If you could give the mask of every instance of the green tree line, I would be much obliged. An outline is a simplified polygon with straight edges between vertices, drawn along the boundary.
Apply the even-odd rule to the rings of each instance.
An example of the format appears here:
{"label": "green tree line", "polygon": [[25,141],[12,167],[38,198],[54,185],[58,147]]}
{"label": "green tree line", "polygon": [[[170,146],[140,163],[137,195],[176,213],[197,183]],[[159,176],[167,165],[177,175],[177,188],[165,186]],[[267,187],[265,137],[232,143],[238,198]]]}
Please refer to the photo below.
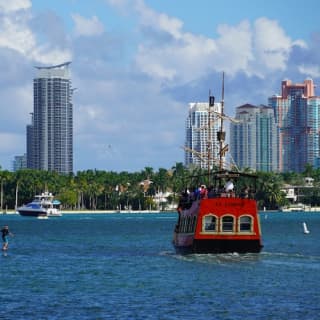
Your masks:
{"label": "green tree line", "polygon": [[[164,204],[159,205],[154,200],[154,196],[158,193],[170,192],[168,203],[176,203],[181,192],[187,188],[191,187],[190,182],[193,177],[205,174],[206,171],[195,167],[187,168],[181,163],[176,163],[172,168],[168,169],[161,168],[155,171],[152,167],[146,167],[139,172],[118,172],[98,170],[92,170],[80,171],[75,174],[65,175],[54,172],[26,169],[13,172],[0,169],[0,180],[1,184],[0,197],[0,211],[15,209],[21,205],[30,202],[34,195],[46,191],[50,191],[61,201],[63,210],[109,210],[130,209],[135,210],[166,209]],[[298,185],[303,185],[305,176],[313,178],[315,188],[308,189],[304,195],[303,202],[310,205],[320,205],[320,195],[318,186],[320,182],[320,170],[308,165],[303,173],[275,173],[257,172],[257,192],[256,197],[259,208],[276,209],[288,203],[285,194],[281,189],[285,184]]]}

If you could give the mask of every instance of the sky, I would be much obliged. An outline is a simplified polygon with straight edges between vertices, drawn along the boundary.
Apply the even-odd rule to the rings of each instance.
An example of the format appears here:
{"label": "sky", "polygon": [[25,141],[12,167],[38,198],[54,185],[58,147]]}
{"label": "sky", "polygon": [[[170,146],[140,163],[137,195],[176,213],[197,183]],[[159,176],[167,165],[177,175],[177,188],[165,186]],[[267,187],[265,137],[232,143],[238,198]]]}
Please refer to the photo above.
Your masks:
{"label": "sky", "polygon": [[34,66],[50,66],[72,60],[70,67],[73,88],[74,122],[74,172],[92,169],[122,172],[138,172],[146,167],[171,169],[177,162],[184,162],[185,124],[189,102],[207,102],[209,91],[220,101],[222,73],[225,72],[225,112],[234,117],[236,108],[246,103],[257,105],[268,103],[268,97],[281,93],[281,81],[288,78],[294,83],[300,83],[310,77],[318,87],[320,82],[320,29],[319,16],[320,2],[316,0],[297,1],[259,0],[96,0],[0,0],[0,165],[2,169],[11,170],[14,156],[26,153],[26,125],[30,123],[33,110],[33,78],[37,75]]}

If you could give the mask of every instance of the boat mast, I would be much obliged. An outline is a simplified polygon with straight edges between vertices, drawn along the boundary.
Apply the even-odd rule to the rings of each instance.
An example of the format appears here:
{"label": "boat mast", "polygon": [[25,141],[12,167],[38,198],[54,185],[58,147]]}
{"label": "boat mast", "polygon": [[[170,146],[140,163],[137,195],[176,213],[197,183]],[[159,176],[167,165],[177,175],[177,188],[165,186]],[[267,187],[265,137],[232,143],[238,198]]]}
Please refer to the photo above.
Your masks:
{"label": "boat mast", "polygon": [[221,122],[220,131],[217,132],[217,137],[219,144],[219,170],[222,170],[223,168],[223,164],[224,156],[228,149],[228,145],[224,146],[225,138],[226,134],[223,128],[224,108],[224,73],[223,71],[222,86],[222,91],[221,110]]}
{"label": "boat mast", "polygon": [[211,114],[212,108],[214,105],[214,100],[215,100],[214,96],[211,96],[211,92],[209,89],[209,99],[208,116],[207,135],[207,157],[208,157],[207,161],[208,179],[208,185],[210,185],[211,179],[211,150],[212,146],[211,133]]}

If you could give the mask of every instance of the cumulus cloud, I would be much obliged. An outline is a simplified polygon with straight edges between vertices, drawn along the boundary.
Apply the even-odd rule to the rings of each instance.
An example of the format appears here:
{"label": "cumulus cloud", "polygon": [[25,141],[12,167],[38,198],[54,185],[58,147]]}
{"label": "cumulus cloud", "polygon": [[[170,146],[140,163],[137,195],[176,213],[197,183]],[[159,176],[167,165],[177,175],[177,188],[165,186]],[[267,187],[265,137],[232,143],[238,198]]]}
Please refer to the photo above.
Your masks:
{"label": "cumulus cloud", "polygon": [[[153,78],[157,78],[161,81],[171,81],[179,84],[193,81],[200,77],[204,77],[210,72],[224,70],[230,77],[243,72],[249,76],[265,77],[272,72],[285,70],[290,53],[293,46],[306,46],[302,39],[291,40],[280,26],[277,21],[264,18],[257,19],[252,26],[249,21],[245,20],[234,26],[224,24],[217,27],[219,37],[215,39],[189,33],[184,31],[182,21],[154,11],[148,7],[141,1],[137,1],[135,7],[139,15],[141,28],[153,29],[153,33],[149,32],[153,39],[149,41],[148,39],[139,45],[136,57],[136,64],[139,69]],[[153,41],[158,33],[158,42]],[[163,34],[167,35],[166,39]]]}
{"label": "cumulus cloud", "polygon": [[215,54],[211,56],[211,57],[214,62],[215,66],[215,70],[220,71],[224,71],[231,76],[238,72],[244,72],[250,75],[251,73],[249,66],[252,61],[254,60],[254,56],[252,50],[252,39],[251,28],[249,22],[245,20],[238,25],[234,26],[224,25],[220,25],[217,30],[219,35],[219,37],[216,42],[217,44],[217,50]]}
{"label": "cumulus cloud", "polygon": [[89,19],[86,18],[78,14],[73,14],[71,15],[75,25],[74,30],[74,31],[77,36],[92,36],[101,35],[104,31],[104,26],[96,16],[94,16]]}
{"label": "cumulus cloud", "polygon": [[33,34],[27,24],[28,20],[25,16],[18,16],[14,17],[10,16],[0,16],[0,47],[10,48],[24,55],[29,55],[34,47],[36,43],[35,38]]}
{"label": "cumulus cloud", "polygon": [[284,70],[292,47],[294,44],[290,38],[286,35],[283,29],[279,26],[278,22],[265,18],[260,18],[255,21],[253,33],[254,41],[254,48],[258,63],[257,65],[265,71],[269,70],[271,71],[280,70]]}
{"label": "cumulus cloud", "polygon": [[69,49],[63,48],[61,49],[57,44],[44,41],[41,42],[37,41],[37,37],[31,27],[32,19],[31,13],[27,11],[16,13],[17,9],[29,9],[29,1],[21,1],[13,1],[5,11],[3,11],[4,15],[0,15],[0,49],[2,48],[11,49],[21,54],[26,59],[33,60],[37,63],[49,64],[62,62],[71,59],[71,53]]}
{"label": "cumulus cloud", "polygon": [[10,13],[21,10],[29,9],[32,5],[30,0],[9,0],[11,1],[5,0],[0,0],[0,12],[9,13]]}
{"label": "cumulus cloud", "polygon": [[164,41],[160,42],[148,41],[149,39],[139,45],[135,61],[139,69],[143,72],[154,78],[158,78],[164,81],[189,81],[196,77],[200,76],[208,67],[210,58],[217,49],[215,41],[201,36],[197,36],[190,33],[183,32],[183,23],[178,19],[169,17],[168,15],[156,12],[146,6],[142,1],[138,1],[135,8],[140,16],[141,29],[147,29],[151,28],[154,32],[149,34],[154,38],[157,37],[161,40],[164,34],[168,36]]}
{"label": "cumulus cloud", "polygon": [[320,66],[318,65],[307,65],[303,64],[299,66],[298,65],[298,69],[301,74],[307,75],[307,77],[315,78],[319,78],[320,76]]}
{"label": "cumulus cloud", "polygon": [[72,54],[70,50],[68,49],[63,49],[56,47],[52,46],[49,44],[43,44],[45,45],[40,45],[34,48],[30,56],[33,59],[39,63],[45,65],[51,65],[60,63],[72,60]]}
{"label": "cumulus cloud", "polygon": [[177,39],[181,37],[183,24],[182,21],[176,18],[170,17],[166,14],[157,12],[153,10],[149,7],[147,7],[143,1],[136,1],[135,8],[140,17],[141,24],[150,27],[166,32],[170,34]]}

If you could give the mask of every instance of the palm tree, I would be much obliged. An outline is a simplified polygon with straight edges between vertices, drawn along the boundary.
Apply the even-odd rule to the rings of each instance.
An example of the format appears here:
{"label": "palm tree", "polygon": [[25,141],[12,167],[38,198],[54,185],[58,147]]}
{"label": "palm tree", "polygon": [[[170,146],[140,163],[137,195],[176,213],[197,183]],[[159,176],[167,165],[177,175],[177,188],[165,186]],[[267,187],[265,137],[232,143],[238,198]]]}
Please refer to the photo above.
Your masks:
{"label": "palm tree", "polygon": [[281,190],[282,183],[281,176],[274,173],[266,172],[261,172],[258,174],[257,189],[258,191],[256,195],[257,199],[262,206],[271,209],[275,209],[285,201],[285,194]]}
{"label": "palm tree", "polygon": [[4,189],[5,183],[7,183],[11,180],[12,176],[12,175],[9,171],[5,170],[4,171],[0,171],[0,184],[1,182],[0,191],[0,208],[1,212],[3,212],[4,200]]}

